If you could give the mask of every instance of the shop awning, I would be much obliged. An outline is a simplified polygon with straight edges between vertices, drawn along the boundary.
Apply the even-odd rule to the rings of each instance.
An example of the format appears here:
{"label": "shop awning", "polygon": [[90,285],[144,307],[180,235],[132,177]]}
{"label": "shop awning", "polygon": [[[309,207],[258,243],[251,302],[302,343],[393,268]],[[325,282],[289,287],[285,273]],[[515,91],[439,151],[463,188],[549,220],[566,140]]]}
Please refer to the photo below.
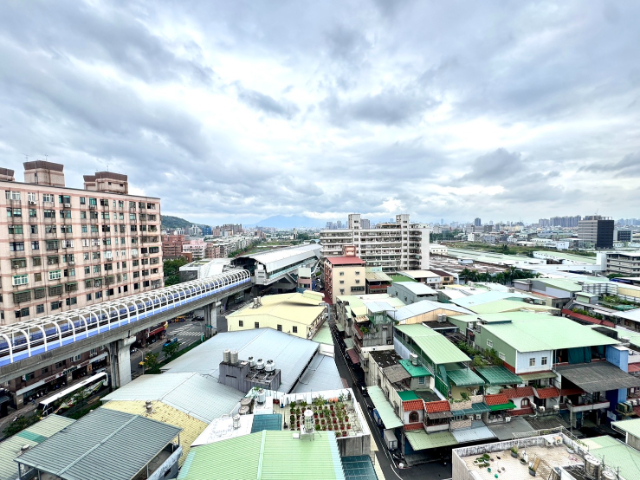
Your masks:
{"label": "shop awning", "polygon": [[456,416],[461,414],[466,415],[471,415],[480,414],[491,411],[488,405],[483,402],[472,404],[472,408],[468,409],[460,410],[456,411]]}
{"label": "shop awning", "polygon": [[556,378],[556,373],[552,371],[542,371],[544,372],[539,372],[527,374],[517,374],[523,381],[528,381]]}
{"label": "shop awning", "polygon": [[516,408],[516,406],[510,399],[509,402],[505,404],[492,405],[488,408],[492,411],[498,411],[514,409]]}
{"label": "shop awning", "polygon": [[347,349],[346,352],[351,360],[352,363],[355,364],[359,364],[360,362],[359,356],[355,350],[356,349]]}
{"label": "shop awning", "polygon": [[393,407],[388,400],[385,394],[381,388],[377,386],[372,386],[367,388],[370,398],[374,405],[380,418],[384,424],[385,428],[389,429],[396,428],[403,426],[402,422],[396,415]]}
{"label": "shop awning", "polygon": [[448,446],[459,444],[451,432],[444,431],[427,434],[424,430],[420,430],[416,431],[411,431],[405,432],[406,439],[408,440],[412,448],[416,451],[418,451]]}
{"label": "shop awning", "polygon": [[450,382],[454,385],[460,387],[475,386],[484,385],[485,381],[470,369],[463,369],[457,370],[447,371],[447,376]]}
{"label": "shop awning", "polygon": [[592,393],[627,388],[640,387],[640,378],[628,374],[617,367],[607,362],[594,362],[590,363],[557,367],[557,371],[560,375],[588,393]]}
{"label": "shop awning", "polygon": [[523,379],[519,376],[513,373],[503,366],[490,366],[492,367],[477,368],[475,369],[477,374],[481,376],[489,385],[517,385],[523,383]]}

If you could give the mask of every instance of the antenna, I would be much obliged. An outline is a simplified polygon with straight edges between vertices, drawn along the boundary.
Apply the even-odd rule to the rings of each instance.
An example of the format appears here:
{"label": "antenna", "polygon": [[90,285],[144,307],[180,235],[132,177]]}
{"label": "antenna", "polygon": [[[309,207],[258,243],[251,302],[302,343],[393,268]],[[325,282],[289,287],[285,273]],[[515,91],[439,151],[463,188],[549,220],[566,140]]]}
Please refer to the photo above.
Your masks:
{"label": "antenna", "polygon": [[29,157],[29,155],[25,154],[23,154],[25,158],[26,161],[28,161]]}
{"label": "antenna", "polygon": [[43,155],[45,156],[45,161],[48,161],[48,154]]}

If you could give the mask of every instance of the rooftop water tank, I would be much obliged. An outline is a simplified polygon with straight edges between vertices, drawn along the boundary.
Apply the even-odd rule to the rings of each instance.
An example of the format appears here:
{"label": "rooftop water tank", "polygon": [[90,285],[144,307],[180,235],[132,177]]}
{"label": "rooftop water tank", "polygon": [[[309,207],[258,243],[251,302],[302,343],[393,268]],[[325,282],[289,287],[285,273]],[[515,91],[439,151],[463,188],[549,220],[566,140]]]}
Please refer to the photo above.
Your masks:
{"label": "rooftop water tank", "polygon": [[597,477],[598,469],[602,463],[597,458],[591,455],[585,455],[585,472],[589,475],[595,478]]}
{"label": "rooftop water tank", "polygon": [[248,356],[248,360],[251,368],[254,368],[256,364],[255,358],[253,356],[250,356],[249,358]]}
{"label": "rooftop water tank", "polygon": [[265,371],[269,372],[273,372],[275,369],[275,362],[272,360],[267,360],[266,364],[265,365]]}
{"label": "rooftop water tank", "polygon": [[245,406],[241,406],[243,407],[240,407],[239,412],[240,415],[245,415],[249,414],[249,407]]}
{"label": "rooftop water tank", "polygon": [[223,352],[223,362],[228,363],[230,363],[230,356],[231,352],[229,349],[225,349]]}
{"label": "rooftop water tank", "polygon": [[237,414],[233,417],[233,427],[234,429],[238,429],[240,426],[240,416],[241,415]]}
{"label": "rooftop water tank", "polygon": [[230,352],[230,363],[235,364],[239,363],[238,362],[238,352],[235,350],[234,350]]}
{"label": "rooftop water tank", "polygon": [[304,427],[306,432],[308,433],[313,431],[314,429],[314,421],[313,412],[308,409],[304,411]]}
{"label": "rooftop water tank", "polygon": [[261,358],[257,360],[255,368],[259,370],[263,370],[264,368],[264,362]]}
{"label": "rooftop water tank", "polygon": [[253,399],[249,397],[246,397],[242,399],[240,403],[241,405],[241,407],[245,407],[250,408],[251,404]]}
{"label": "rooftop water tank", "polygon": [[264,404],[266,400],[266,391],[263,389],[261,388],[258,390],[257,401],[260,404]]}
{"label": "rooftop water tank", "polygon": [[416,354],[412,353],[410,355],[410,360],[412,365],[417,366],[418,364],[418,357]]}

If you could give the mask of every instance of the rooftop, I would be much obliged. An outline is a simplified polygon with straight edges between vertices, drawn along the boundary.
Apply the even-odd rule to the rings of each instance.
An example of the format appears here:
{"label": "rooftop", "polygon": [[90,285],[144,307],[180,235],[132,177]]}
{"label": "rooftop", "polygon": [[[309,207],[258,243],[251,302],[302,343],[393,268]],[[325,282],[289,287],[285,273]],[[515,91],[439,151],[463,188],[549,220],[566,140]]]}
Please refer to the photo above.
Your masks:
{"label": "rooftop", "polygon": [[374,405],[381,419],[384,424],[385,428],[390,429],[401,427],[403,426],[403,422],[398,417],[395,412],[393,407],[388,400],[385,394],[381,388],[377,386],[371,386],[367,388],[370,398]]}
{"label": "rooftop", "polygon": [[507,385],[520,384],[524,383],[521,378],[502,366],[491,366],[487,367],[477,367],[475,370],[489,385]]}
{"label": "rooftop", "polygon": [[411,377],[417,377],[432,376],[431,372],[421,365],[413,365],[410,360],[406,360],[402,359],[404,360],[399,360],[399,362],[407,371]]}
{"label": "rooftop", "polygon": [[367,281],[374,281],[391,282],[392,278],[387,274],[381,271],[372,271],[367,268],[366,271],[365,276]]}
{"label": "rooftop", "polygon": [[465,362],[470,361],[469,357],[460,350],[445,337],[439,333],[431,329],[420,324],[412,325],[399,325],[395,328],[401,332],[410,337],[420,349],[425,354],[437,365],[451,363]]}
{"label": "rooftop", "polygon": [[198,480],[211,477],[211,472],[216,472],[217,478],[268,479],[280,480],[284,478],[307,479],[345,479],[336,438],[333,432],[328,431],[315,435],[313,442],[297,438],[289,431],[264,431],[200,446],[193,449],[178,476],[178,480]]}
{"label": "rooftop", "polygon": [[382,294],[354,295],[337,296],[337,303],[342,303],[348,306],[348,310],[350,310],[354,316],[366,315],[368,312],[367,305],[372,302],[384,302],[395,308],[401,307],[405,305],[403,301],[398,298],[392,297],[385,293]]}
{"label": "rooftop", "polygon": [[182,429],[150,419],[104,408],[99,408],[55,434],[19,457],[19,462],[56,476],[65,480],[80,480],[84,479],[103,480],[131,479],[177,437]]}
{"label": "rooftop", "polygon": [[515,301],[524,301],[525,298],[533,298],[527,294],[496,291],[488,291],[452,300],[453,303],[462,307],[469,308],[480,305],[501,300],[509,299]]}
{"label": "rooftop", "polygon": [[394,275],[390,275],[390,277],[393,283],[400,282],[416,282],[415,280],[404,275],[398,274],[392,274]]}
{"label": "rooftop", "polygon": [[18,433],[6,439],[0,443],[0,478],[4,480],[14,480],[18,478],[18,464],[13,460],[20,455],[24,446],[34,447],[61,430],[72,424],[75,420],[57,415],[53,414],[46,417],[42,420],[30,426]]}
{"label": "rooftop", "polygon": [[244,255],[237,258],[250,258],[265,265],[267,273],[302,261],[313,256],[320,257],[321,246],[317,244],[309,244],[279,249],[253,254]]}
{"label": "rooftop", "polygon": [[472,311],[479,314],[485,314],[509,312],[522,311],[531,311],[547,313],[552,313],[559,312],[559,309],[543,305],[539,305],[521,301],[517,301],[505,299],[468,307]]}
{"label": "rooftop", "polygon": [[587,326],[583,326],[567,318],[531,313],[516,312],[507,314],[494,314],[482,315],[482,320],[503,320],[507,319],[512,321],[505,323],[483,323],[482,328],[520,352],[529,352],[547,350],[556,350],[592,346],[614,345],[620,342],[597,332]]}
{"label": "rooftop", "polygon": [[558,366],[556,370],[560,375],[588,393],[591,393],[625,388],[640,387],[640,378],[629,374],[617,367],[605,361],[582,364]]}
{"label": "rooftop", "polygon": [[281,370],[281,380],[280,391],[287,392],[293,387],[318,349],[318,343],[271,329],[263,328],[241,331],[220,333],[168,364],[162,369],[170,373],[191,373],[196,372],[210,377],[217,382],[219,364],[223,358],[223,350],[228,349],[238,351],[239,359],[247,359],[250,355],[255,358],[270,359],[274,360],[276,367]]}
{"label": "rooftop", "polygon": [[461,314],[471,313],[471,311],[450,303],[443,303],[427,300],[421,300],[421,301],[410,304],[397,309],[392,316],[395,320],[401,322],[414,317],[430,312],[441,310]]}
{"label": "rooftop", "polygon": [[416,295],[436,295],[437,291],[423,283],[417,282],[394,282],[394,285],[399,286],[405,288],[411,292]]}
{"label": "rooftop", "polygon": [[182,465],[188,454],[192,443],[204,430],[207,426],[207,423],[201,421],[175,408],[158,401],[152,401],[152,411],[148,412],[146,406],[146,401],[111,401],[104,405],[104,408],[141,416],[162,422],[177,427],[181,429],[180,438],[183,447],[183,451],[178,464]]}
{"label": "rooftop", "polygon": [[335,266],[348,265],[364,265],[365,261],[356,256],[337,256],[335,257],[326,257],[326,261],[330,263]]}
{"label": "rooftop", "polygon": [[334,358],[330,356],[320,354],[316,354],[312,359],[308,367],[292,391],[292,393],[312,392],[338,389],[343,388],[342,381],[335,362]]}
{"label": "rooftop", "polygon": [[309,326],[325,311],[325,307],[321,305],[322,301],[322,295],[312,292],[306,293],[294,293],[275,295],[270,295],[261,297],[261,305],[256,307],[251,302],[243,308],[227,316],[227,319],[235,320],[247,319],[247,321],[259,321],[262,319],[267,322],[270,320],[275,321],[280,320],[284,320]]}
{"label": "rooftop", "polygon": [[416,280],[420,279],[429,278],[439,278],[440,276],[428,270],[410,270],[406,271],[402,271],[398,272],[400,274]]}
{"label": "rooftop", "polygon": [[637,419],[621,421],[616,422],[612,422],[611,425],[614,429],[621,431],[640,438],[640,418]]}

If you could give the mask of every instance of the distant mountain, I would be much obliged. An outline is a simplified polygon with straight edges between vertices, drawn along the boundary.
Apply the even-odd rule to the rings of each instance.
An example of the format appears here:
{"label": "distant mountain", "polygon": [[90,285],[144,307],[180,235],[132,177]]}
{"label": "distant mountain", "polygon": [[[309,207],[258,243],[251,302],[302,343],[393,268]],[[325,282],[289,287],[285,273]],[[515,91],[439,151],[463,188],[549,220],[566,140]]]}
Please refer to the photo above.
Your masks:
{"label": "distant mountain", "polygon": [[293,215],[291,216],[277,215],[262,220],[257,223],[256,226],[265,227],[269,227],[281,229],[306,228],[316,228],[325,226],[327,222],[320,219],[309,218],[311,217]]}
{"label": "distant mountain", "polygon": [[201,225],[179,217],[161,215],[161,223],[163,229],[168,229],[173,230],[171,229],[182,228],[187,229],[194,225]]}

